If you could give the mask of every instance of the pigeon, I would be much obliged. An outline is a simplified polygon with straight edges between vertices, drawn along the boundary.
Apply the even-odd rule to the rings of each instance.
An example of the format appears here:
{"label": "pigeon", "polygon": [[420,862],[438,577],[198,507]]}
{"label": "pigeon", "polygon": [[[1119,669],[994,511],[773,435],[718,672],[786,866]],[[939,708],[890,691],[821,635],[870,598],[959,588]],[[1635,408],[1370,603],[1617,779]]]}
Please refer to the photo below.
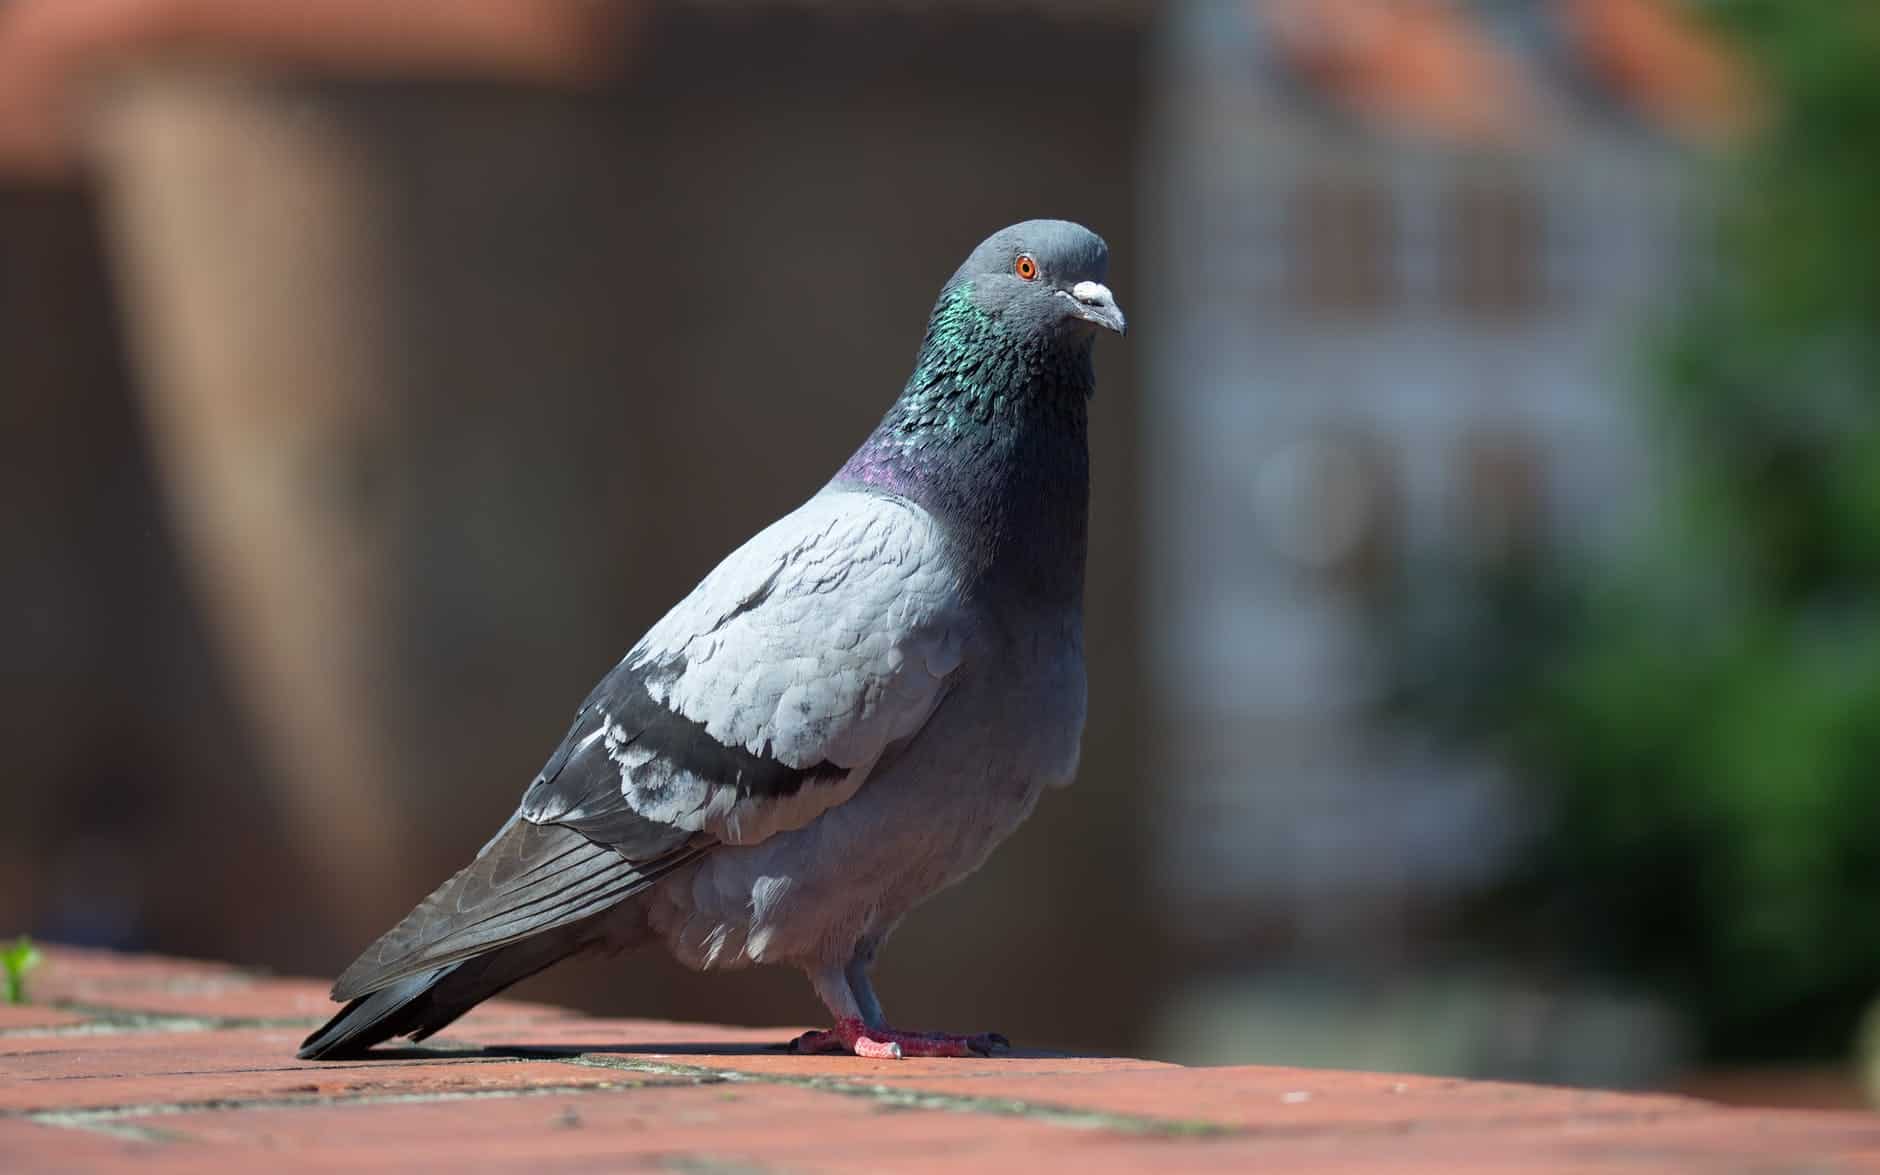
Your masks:
{"label": "pigeon", "polygon": [[1087,429],[1095,337],[1127,327],[1106,280],[1107,244],[1089,229],[1063,220],[1032,220],[1000,230],[978,246],[940,291],[907,384],[874,430],[822,490],[735,550],[659,621],[593,689],[514,813],[469,865],[435,890],[337,977],[331,997],[346,1006],[299,1048],[301,1059],[350,1058],[391,1037],[427,1038],[488,997],[568,956],[658,943],[695,970],[784,963],[802,969],[835,1023],[792,1040],[795,1050],[875,1057],[988,1055],[1008,1047],[1004,1037],[891,1029],[869,978],[878,950],[904,916],[930,895],[969,876],[1032,811],[1043,790],[1071,782],[1087,713],[1082,614],[1089,488]]}

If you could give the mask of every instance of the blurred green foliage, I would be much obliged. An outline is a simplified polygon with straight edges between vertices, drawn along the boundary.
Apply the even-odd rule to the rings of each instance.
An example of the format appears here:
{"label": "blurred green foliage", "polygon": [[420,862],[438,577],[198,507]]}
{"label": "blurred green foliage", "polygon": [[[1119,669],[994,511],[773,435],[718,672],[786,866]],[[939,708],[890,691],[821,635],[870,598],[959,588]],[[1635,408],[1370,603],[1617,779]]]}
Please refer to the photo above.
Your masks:
{"label": "blurred green foliage", "polygon": [[1502,569],[1403,661],[1425,667],[1402,696],[1420,715],[1498,741],[1550,811],[1528,874],[1504,897],[1518,934],[1553,960],[1651,984],[1689,1012],[1710,1057],[1736,1060],[1843,1056],[1852,1046],[1862,1008],[1880,989],[1880,4],[1839,0],[1717,0],[1702,7],[1738,38],[1767,86],[1768,120],[1730,172],[1703,273],[1651,353],[1649,388],[1672,488],[1646,549],[1602,571],[1597,582],[1569,582],[1560,568]]}
{"label": "blurred green foliage", "polygon": [[0,949],[0,973],[3,973],[5,1003],[20,1005],[26,1001],[25,976],[40,964],[42,956],[29,938],[22,936],[13,944]]}

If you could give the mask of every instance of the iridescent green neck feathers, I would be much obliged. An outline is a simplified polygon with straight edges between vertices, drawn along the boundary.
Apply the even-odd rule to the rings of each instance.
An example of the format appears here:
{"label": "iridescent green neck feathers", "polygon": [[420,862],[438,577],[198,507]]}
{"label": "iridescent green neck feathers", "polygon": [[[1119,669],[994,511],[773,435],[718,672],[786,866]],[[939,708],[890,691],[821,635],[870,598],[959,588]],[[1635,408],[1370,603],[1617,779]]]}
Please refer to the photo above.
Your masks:
{"label": "iridescent green neck feathers", "polygon": [[892,493],[919,502],[964,537],[983,564],[997,563],[1008,548],[1022,546],[1041,556],[1053,549],[1076,563],[1075,583],[1080,591],[1088,488],[1087,403],[1094,386],[1090,336],[1021,336],[976,304],[969,281],[945,290],[932,315],[911,377],[885,418],[837,476],[836,482]]}

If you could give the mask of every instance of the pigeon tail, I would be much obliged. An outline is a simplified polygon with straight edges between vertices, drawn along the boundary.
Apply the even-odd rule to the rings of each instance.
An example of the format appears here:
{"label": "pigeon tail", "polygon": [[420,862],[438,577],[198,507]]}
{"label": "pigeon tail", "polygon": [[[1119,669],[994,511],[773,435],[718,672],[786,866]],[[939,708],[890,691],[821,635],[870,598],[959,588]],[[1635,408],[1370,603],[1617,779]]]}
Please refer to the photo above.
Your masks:
{"label": "pigeon tail", "polygon": [[536,824],[516,816],[484,847],[475,860],[422,901],[405,919],[366,950],[336,981],[332,993],[335,1000],[353,1000],[418,976],[439,974],[446,965],[472,958],[590,918],[634,896],[696,856],[699,850],[683,846],[638,864],[564,826]]}
{"label": "pigeon tail", "polygon": [[381,989],[352,1000],[327,1023],[303,1042],[296,1056],[305,1060],[357,1058],[373,1045],[401,1035],[419,1042],[453,1022],[469,1009],[523,979],[598,943],[602,937],[591,920],[561,927],[483,954],[400,979]]}

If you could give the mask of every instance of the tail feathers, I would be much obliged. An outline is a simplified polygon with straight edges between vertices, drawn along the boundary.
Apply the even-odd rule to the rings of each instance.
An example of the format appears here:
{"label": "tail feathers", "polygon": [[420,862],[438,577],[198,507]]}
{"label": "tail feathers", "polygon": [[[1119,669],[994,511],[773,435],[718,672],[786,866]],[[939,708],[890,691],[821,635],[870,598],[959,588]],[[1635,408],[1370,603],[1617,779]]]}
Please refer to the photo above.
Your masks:
{"label": "tail feathers", "polygon": [[297,1057],[308,1060],[357,1057],[374,1045],[399,1035],[422,1040],[447,1026],[471,1008],[517,982],[598,942],[600,937],[590,923],[577,923],[428,971],[404,977],[379,990],[356,998],[302,1043]]}
{"label": "tail feathers", "polygon": [[303,1059],[353,1056],[394,1035],[425,1039],[480,1002],[524,978],[603,939],[601,923],[617,934],[619,927],[609,911],[705,851],[682,833],[664,852],[637,863],[565,826],[536,824],[518,816],[505,825],[470,865],[442,885],[365,952],[337,979],[332,998],[349,1003],[324,1027],[306,1040],[298,1054]]}
{"label": "tail feathers", "polygon": [[332,995],[337,1000],[353,1000],[423,974],[436,974],[448,964],[466,960],[584,920],[635,895],[697,855],[700,850],[679,841],[665,854],[637,863],[565,826],[536,824],[516,817],[466,867],[425,899],[407,917],[364,952],[336,981]]}
{"label": "tail feathers", "polygon": [[[425,1020],[423,1009],[434,1001],[427,998],[438,983],[462,966],[455,964],[441,969],[410,976],[374,993],[353,1000],[301,1044],[296,1056],[305,1060],[334,1059],[358,1056],[371,1046],[395,1036],[418,1030]],[[430,1030],[444,1026],[440,1022]]]}

